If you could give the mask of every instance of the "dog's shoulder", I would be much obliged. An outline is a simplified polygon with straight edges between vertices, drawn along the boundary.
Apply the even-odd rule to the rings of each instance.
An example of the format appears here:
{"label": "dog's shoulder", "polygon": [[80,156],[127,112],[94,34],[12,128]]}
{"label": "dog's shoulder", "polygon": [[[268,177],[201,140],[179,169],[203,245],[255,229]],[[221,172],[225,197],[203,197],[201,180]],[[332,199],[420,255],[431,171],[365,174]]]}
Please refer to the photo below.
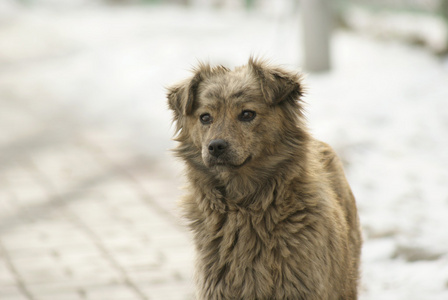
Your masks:
{"label": "dog's shoulder", "polygon": [[317,157],[316,158],[323,169],[327,174],[328,178],[333,182],[339,185],[342,184],[347,184],[346,181],[342,163],[334,149],[328,144],[324,142],[317,140],[313,140],[313,146],[314,152]]}
{"label": "dog's shoulder", "polygon": [[336,153],[330,145],[322,141],[318,140],[313,140],[312,143],[316,153],[317,153],[319,161],[326,167],[331,167],[335,164],[334,160],[338,161],[338,158]]}
{"label": "dog's shoulder", "polygon": [[320,163],[335,195],[337,200],[343,209],[347,221],[353,228],[358,226],[357,210],[354,196],[346,178],[342,162],[341,161],[336,153],[331,146],[326,143],[319,141],[315,141],[315,149],[318,154]]}

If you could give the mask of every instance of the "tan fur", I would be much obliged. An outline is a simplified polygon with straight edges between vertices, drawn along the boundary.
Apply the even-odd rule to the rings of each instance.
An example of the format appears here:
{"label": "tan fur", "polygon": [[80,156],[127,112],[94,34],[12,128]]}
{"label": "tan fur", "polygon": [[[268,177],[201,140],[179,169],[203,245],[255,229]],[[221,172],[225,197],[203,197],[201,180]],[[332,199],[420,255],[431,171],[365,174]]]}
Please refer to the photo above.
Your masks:
{"label": "tan fur", "polygon": [[[174,114],[179,145],[175,152],[185,161],[190,193],[181,203],[193,233],[198,257],[197,264],[198,298],[210,300],[247,299],[357,299],[357,288],[361,241],[356,205],[339,160],[329,146],[312,138],[307,131],[300,101],[303,92],[301,76],[250,58],[248,65],[231,70],[221,66],[213,68],[203,63],[195,71],[193,77],[169,89],[168,103]],[[224,153],[216,157],[210,144],[218,139],[226,141],[228,145]],[[255,111],[253,121],[241,120],[242,111]],[[203,124],[199,118],[208,112],[213,120],[208,124]]]}

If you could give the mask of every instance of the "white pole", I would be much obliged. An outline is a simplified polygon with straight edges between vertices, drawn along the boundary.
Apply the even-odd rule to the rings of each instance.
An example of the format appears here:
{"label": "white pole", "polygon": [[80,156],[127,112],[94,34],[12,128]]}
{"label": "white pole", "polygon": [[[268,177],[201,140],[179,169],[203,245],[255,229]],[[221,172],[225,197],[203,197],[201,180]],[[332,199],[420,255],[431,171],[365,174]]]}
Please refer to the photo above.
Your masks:
{"label": "white pole", "polygon": [[304,49],[304,65],[305,69],[311,72],[315,72],[326,71],[330,69],[330,41],[332,22],[331,5],[329,0],[301,0],[302,26]]}

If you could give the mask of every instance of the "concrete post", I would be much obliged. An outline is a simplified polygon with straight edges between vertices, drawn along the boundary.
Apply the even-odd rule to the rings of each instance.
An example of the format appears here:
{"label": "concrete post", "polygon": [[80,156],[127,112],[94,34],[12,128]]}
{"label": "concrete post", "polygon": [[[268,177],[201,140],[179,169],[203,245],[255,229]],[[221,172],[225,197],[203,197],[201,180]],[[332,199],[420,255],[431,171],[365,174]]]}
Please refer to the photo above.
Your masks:
{"label": "concrete post", "polygon": [[305,69],[311,72],[318,72],[330,70],[330,41],[332,25],[332,17],[330,0],[301,0],[302,27],[304,47],[304,65]]}

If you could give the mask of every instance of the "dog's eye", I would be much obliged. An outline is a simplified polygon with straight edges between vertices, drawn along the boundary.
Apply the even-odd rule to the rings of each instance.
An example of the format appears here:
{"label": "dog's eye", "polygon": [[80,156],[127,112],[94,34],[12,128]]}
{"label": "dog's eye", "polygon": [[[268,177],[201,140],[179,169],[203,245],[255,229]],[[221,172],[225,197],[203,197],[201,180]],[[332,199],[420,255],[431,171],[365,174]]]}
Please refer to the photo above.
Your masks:
{"label": "dog's eye", "polygon": [[256,115],[255,111],[248,110],[244,110],[238,117],[240,121],[248,122],[253,120],[254,119]]}
{"label": "dog's eye", "polygon": [[210,124],[212,122],[212,118],[210,114],[206,113],[203,113],[205,114],[200,115],[200,120],[202,124]]}

